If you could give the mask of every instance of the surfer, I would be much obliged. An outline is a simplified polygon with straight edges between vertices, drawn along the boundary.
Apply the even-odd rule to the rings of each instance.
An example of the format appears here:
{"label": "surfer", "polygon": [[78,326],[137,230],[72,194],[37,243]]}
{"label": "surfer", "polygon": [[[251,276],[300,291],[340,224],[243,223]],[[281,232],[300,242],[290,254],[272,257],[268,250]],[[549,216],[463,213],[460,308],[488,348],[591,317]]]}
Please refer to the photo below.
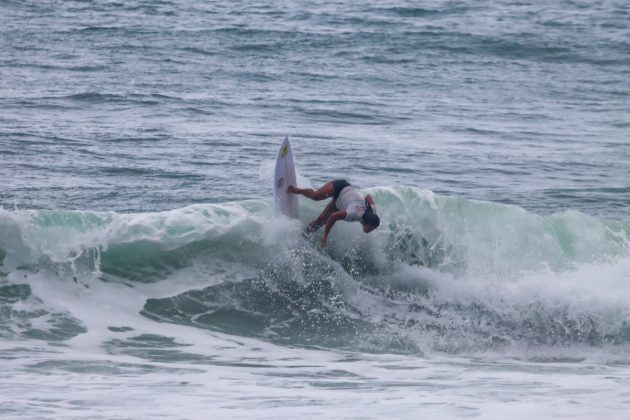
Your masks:
{"label": "surfer", "polygon": [[364,233],[369,233],[378,227],[380,223],[380,219],[376,212],[376,207],[373,199],[370,195],[366,195],[364,199],[354,189],[348,181],[344,180],[334,180],[325,184],[317,190],[309,188],[300,188],[290,185],[287,189],[287,193],[299,194],[316,201],[320,201],[332,197],[332,201],[328,204],[319,216],[306,227],[305,233],[310,234],[316,231],[325,224],[325,232],[319,244],[324,248],[329,232],[338,220],[343,220],[347,222],[361,222]]}

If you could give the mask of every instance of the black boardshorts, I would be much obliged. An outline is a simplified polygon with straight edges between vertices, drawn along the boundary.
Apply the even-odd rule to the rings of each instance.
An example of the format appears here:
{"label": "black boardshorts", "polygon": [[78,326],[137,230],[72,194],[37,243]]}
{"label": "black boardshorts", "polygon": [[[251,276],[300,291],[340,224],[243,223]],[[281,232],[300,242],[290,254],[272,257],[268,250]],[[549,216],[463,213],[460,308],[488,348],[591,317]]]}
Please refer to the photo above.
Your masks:
{"label": "black boardshorts", "polygon": [[342,190],[346,187],[351,185],[349,182],[344,179],[341,179],[337,180],[333,180],[332,182],[334,190],[333,201],[334,203],[337,200]]}

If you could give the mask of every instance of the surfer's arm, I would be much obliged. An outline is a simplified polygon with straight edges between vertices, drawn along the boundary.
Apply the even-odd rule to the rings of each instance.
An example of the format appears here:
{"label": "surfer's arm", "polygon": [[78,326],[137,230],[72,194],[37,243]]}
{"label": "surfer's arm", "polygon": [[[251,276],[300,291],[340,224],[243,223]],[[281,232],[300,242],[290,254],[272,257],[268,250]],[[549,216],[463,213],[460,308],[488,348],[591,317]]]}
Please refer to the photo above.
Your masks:
{"label": "surfer's arm", "polygon": [[320,242],[321,247],[324,247],[326,243],[328,235],[330,231],[336,222],[336,221],[346,219],[347,213],[344,209],[333,213],[329,216],[326,222],[325,230]]}

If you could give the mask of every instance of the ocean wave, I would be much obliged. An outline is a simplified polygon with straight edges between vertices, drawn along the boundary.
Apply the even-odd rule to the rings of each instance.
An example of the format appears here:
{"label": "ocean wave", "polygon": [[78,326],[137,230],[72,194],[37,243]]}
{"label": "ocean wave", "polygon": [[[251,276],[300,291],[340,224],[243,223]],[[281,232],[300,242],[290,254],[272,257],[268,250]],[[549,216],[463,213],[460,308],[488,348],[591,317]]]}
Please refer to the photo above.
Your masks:
{"label": "ocean wave", "polygon": [[[276,216],[270,200],[262,200],[196,205],[159,213],[120,214],[116,212],[0,210],[0,270],[5,278],[19,278],[15,273],[45,273],[89,289],[94,282],[120,282],[130,286],[129,293],[139,293],[142,287],[188,279],[192,286],[158,297],[147,297],[141,315],[156,320],[241,335],[253,336],[288,345],[347,347],[378,351],[421,352],[434,350],[456,352],[510,346],[607,345],[626,344],[630,339],[630,302],[626,299],[630,266],[630,222],[603,221],[574,210],[542,217],[515,206],[436,195],[430,191],[407,187],[371,189],[382,217],[382,228],[367,236],[352,224],[336,225],[325,253],[318,249],[316,236],[305,241],[299,233],[303,224]],[[7,312],[26,299],[34,299],[25,282],[4,290],[1,304]],[[320,208],[317,203],[302,202],[303,222],[310,220]],[[80,325],[70,314],[61,317],[75,336],[80,331]],[[5,331],[15,331],[12,317],[1,320]],[[46,296],[36,296],[45,308]]]}

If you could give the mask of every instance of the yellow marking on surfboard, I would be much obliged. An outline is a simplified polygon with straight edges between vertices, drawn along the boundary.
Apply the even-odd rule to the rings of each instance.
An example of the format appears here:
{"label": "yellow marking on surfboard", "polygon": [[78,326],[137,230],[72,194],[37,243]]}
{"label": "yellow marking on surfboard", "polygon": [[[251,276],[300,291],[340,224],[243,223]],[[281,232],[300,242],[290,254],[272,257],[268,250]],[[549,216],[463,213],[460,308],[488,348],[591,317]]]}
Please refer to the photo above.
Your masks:
{"label": "yellow marking on surfboard", "polygon": [[284,144],[281,150],[281,157],[284,158],[285,158],[289,151],[289,146],[288,144]]}

